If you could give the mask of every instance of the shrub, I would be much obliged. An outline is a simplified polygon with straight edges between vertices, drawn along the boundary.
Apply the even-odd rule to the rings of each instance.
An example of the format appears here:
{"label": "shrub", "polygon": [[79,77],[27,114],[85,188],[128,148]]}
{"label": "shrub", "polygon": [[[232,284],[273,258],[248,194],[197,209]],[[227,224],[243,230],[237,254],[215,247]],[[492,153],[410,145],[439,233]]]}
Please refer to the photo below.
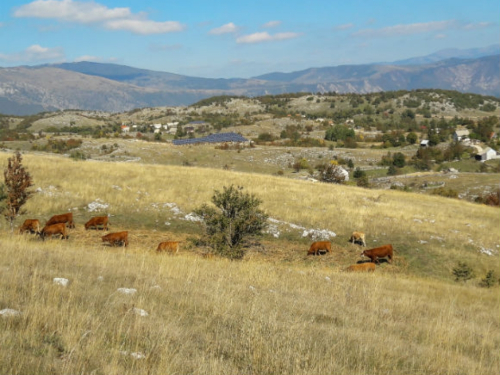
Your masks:
{"label": "shrub", "polygon": [[366,176],[366,172],[362,170],[358,167],[357,166],[353,173],[353,177],[356,178],[361,178],[365,176]]}
{"label": "shrub", "polygon": [[250,238],[260,235],[267,225],[267,221],[268,215],[263,212],[259,207],[261,201],[253,195],[242,192],[243,188],[231,186],[229,187],[223,187],[223,192],[216,190],[211,200],[215,207],[212,207],[205,204],[195,210],[196,214],[202,217],[205,228],[205,233],[208,245],[217,253],[222,256],[232,259],[241,259],[244,255],[245,251],[243,247],[247,244]]}
{"label": "shrub", "polygon": [[319,179],[324,182],[332,183],[336,183],[340,184],[345,182],[348,178],[346,171],[340,166],[336,163],[329,162],[331,163],[323,164],[320,170],[320,174]]}
{"label": "shrub", "polygon": [[480,281],[479,285],[482,287],[489,288],[493,286],[497,280],[495,274],[494,270],[489,270],[484,278]]}
{"label": "shrub", "polygon": [[450,188],[438,187],[440,188],[433,189],[431,192],[432,195],[437,195],[450,198],[458,198],[458,192]]}
{"label": "shrub", "polygon": [[369,180],[365,173],[364,175],[363,175],[357,180],[356,185],[359,187],[369,188],[370,186]]}
{"label": "shrub", "polygon": [[474,277],[474,273],[473,270],[467,263],[459,261],[457,267],[454,268],[452,272],[455,277],[455,281],[462,281],[464,282]]}

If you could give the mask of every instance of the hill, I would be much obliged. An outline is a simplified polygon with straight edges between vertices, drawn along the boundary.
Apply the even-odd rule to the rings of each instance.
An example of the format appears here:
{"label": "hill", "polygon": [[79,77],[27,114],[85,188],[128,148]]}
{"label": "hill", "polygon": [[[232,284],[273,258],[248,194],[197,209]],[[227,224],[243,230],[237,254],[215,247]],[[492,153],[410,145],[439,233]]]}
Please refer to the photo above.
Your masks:
{"label": "hill", "polygon": [[[498,288],[478,288],[479,281],[490,268],[498,274],[499,209],[438,197],[292,180],[280,177],[205,168],[91,161],[77,162],[64,157],[25,153],[23,163],[33,175],[36,193],[27,203],[28,216],[43,220],[55,213],[73,211],[78,228],[70,230],[70,240],[40,240],[30,236],[11,235],[2,221],[0,238],[1,334],[4,349],[0,353],[0,366],[10,373],[195,373],[269,373],[410,374],[456,372],[494,374],[500,366],[496,349],[499,343]],[[281,233],[277,238],[271,233],[249,248],[246,258],[238,262],[200,257],[204,250],[198,246],[199,224],[186,218],[193,208],[210,201],[213,190],[229,184],[239,185],[258,196]],[[366,231],[368,246],[391,242],[396,250],[394,264],[381,263],[373,275],[345,274],[342,269],[359,260],[360,247],[346,242],[353,228]],[[129,230],[129,248],[102,247],[100,231],[85,231],[82,224],[92,216],[109,213],[111,231]],[[331,255],[308,257],[306,251],[311,240],[297,227],[334,230]],[[452,270],[460,260],[471,265],[478,276],[466,284],[453,282]],[[163,256],[152,253],[158,241],[168,239],[183,240],[179,256]],[[54,282],[54,278],[66,278],[70,283],[65,287]],[[0,161],[4,166],[9,153],[0,153]]]}
{"label": "hill", "polygon": [[314,68],[292,73],[271,73],[248,79],[211,79],[185,76],[163,72],[158,72],[118,65],[86,62],[58,64],[48,66],[0,68],[0,113],[19,115],[33,114],[39,112],[66,109],[101,110],[111,112],[119,112],[142,107],[189,105],[203,98],[220,95],[256,96],[297,92],[313,92],[364,93],[394,90],[409,90],[425,88],[446,89],[489,95],[500,96],[500,75],[498,71],[500,54],[472,59],[455,58],[421,65],[397,65],[377,64]]}

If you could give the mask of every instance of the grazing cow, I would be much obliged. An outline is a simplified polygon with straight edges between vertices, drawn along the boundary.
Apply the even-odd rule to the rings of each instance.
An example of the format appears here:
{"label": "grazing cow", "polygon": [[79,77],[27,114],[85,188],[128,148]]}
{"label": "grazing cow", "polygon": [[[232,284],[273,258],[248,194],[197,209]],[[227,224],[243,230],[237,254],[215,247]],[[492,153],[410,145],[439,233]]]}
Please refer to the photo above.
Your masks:
{"label": "grazing cow", "polygon": [[390,263],[392,263],[393,253],[393,248],[391,244],[387,244],[380,247],[374,248],[369,250],[365,250],[359,255],[369,257],[372,263],[379,263],[378,258],[381,258],[388,257]]}
{"label": "grazing cow", "polygon": [[73,214],[71,213],[65,213],[67,214],[56,215],[52,216],[47,222],[45,225],[47,226],[60,223],[66,223],[69,228],[75,228],[75,226],[73,220]]}
{"label": "grazing cow", "polygon": [[167,242],[163,242],[159,243],[158,248],[157,246],[156,252],[166,252],[172,254],[174,254],[178,252],[179,248],[179,241],[165,241]]}
{"label": "grazing cow", "polygon": [[40,223],[38,219],[26,219],[22,225],[19,230],[20,235],[21,234],[28,231],[32,234],[34,233],[39,235],[40,231]]}
{"label": "grazing cow", "polygon": [[331,252],[331,243],[328,241],[319,241],[313,243],[307,253],[307,255],[316,255],[320,254],[321,251],[330,252]]}
{"label": "grazing cow", "polygon": [[355,243],[359,243],[366,247],[365,236],[366,235],[362,232],[360,232],[354,231],[351,236],[349,240],[350,242]]}
{"label": "grazing cow", "polygon": [[104,236],[102,236],[102,241],[104,242],[108,242],[112,246],[116,245],[121,246],[128,246],[128,231],[122,231],[124,232],[120,232],[110,233]]}
{"label": "grazing cow", "polygon": [[108,222],[108,216],[103,216],[101,217],[95,217],[91,218],[88,222],[84,224],[86,230],[87,230],[92,227],[96,229],[100,229],[97,227],[100,225],[102,225],[104,230],[108,230],[108,226],[107,228]]}
{"label": "grazing cow", "polygon": [[68,239],[69,237],[66,231],[66,227],[64,223],[59,223],[57,224],[49,225],[45,225],[44,227],[41,231],[39,235],[41,236],[42,240],[45,240],[45,237],[51,237],[55,235],[61,235],[61,239]]}
{"label": "grazing cow", "polygon": [[374,272],[376,267],[377,266],[373,263],[369,262],[367,263],[357,264],[349,266],[346,270],[346,271],[351,272]]}

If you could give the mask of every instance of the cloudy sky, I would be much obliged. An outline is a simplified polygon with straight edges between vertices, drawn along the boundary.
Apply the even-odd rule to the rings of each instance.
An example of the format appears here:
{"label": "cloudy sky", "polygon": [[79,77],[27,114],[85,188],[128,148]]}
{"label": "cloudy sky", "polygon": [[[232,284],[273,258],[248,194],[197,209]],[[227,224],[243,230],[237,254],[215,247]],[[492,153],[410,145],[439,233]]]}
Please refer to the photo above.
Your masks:
{"label": "cloudy sky", "polygon": [[425,55],[447,48],[467,49],[498,44],[500,33],[500,0],[377,0],[315,0],[264,0],[241,1],[161,0],[0,0],[0,67],[82,61],[111,62],[135,67],[200,77],[215,78],[249,77],[277,71],[288,72],[317,67],[392,61]]}

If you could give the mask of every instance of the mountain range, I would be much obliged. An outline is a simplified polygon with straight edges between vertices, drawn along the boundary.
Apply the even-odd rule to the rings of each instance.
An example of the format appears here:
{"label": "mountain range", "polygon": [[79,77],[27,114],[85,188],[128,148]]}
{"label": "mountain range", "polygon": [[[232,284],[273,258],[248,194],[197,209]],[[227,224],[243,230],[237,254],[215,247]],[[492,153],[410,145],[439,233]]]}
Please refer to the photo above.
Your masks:
{"label": "mountain range", "polygon": [[204,98],[217,95],[234,95],[255,96],[293,92],[316,92],[363,93],[394,90],[410,90],[422,88],[446,89],[487,95],[500,96],[500,45],[485,48],[465,50],[443,50],[431,55],[388,63],[312,68],[289,73],[276,72],[250,78],[218,79],[192,77],[113,64],[90,62],[64,63],[47,65],[0,68],[0,113],[14,115],[28,115],[43,111],[74,109],[97,110],[111,112],[120,112],[142,107],[189,105]]}

